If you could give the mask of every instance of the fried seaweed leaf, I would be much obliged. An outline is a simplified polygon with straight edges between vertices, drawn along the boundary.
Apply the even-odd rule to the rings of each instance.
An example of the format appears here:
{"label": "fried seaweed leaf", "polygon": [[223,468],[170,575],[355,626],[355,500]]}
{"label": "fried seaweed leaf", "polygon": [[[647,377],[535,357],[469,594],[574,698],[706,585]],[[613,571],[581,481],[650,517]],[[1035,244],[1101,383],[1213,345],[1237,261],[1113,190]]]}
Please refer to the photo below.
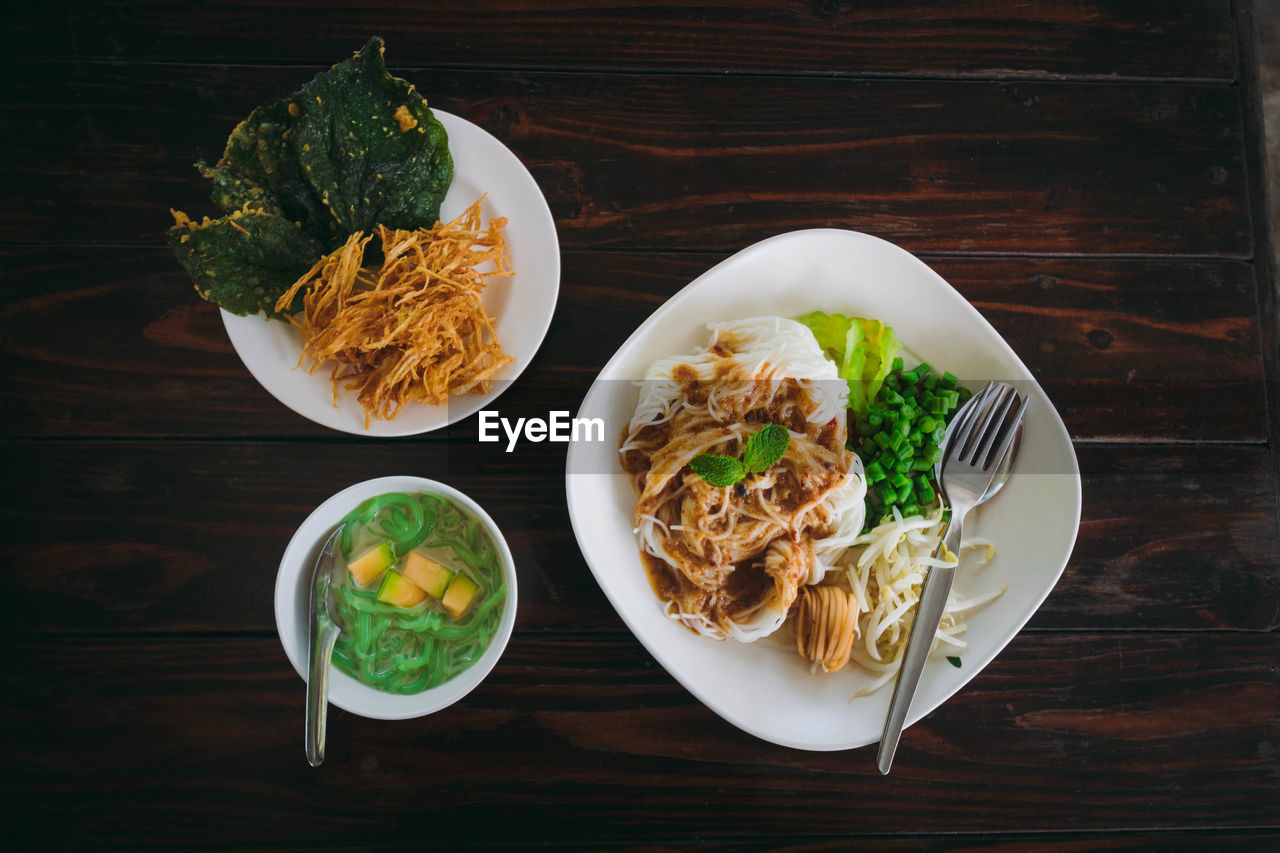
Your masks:
{"label": "fried seaweed leaf", "polygon": [[202,296],[239,315],[263,309],[273,317],[275,300],[322,254],[337,248],[355,231],[370,231],[377,224],[406,229],[434,226],[454,172],[445,130],[411,84],[386,72],[382,39],[374,37],[354,56],[322,73],[293,95],[257,109],[236,126],[216,167],[197,162],[198,171],[213,182],[212,201],[228,216],[195,224],[183,214],[175,214],[178,223],[170,232],[171,245]]}
{"label": "fried seaweed leaf", "polygon": [[[220,178],[229,183],[232,179],[221,176],[233,176],[255,187],[262,187],[272,195],[274,211],[293,221],[331,250],[342,244],[347,235],[305,176],[292,142],[293,124],[300,112],[295,95],[255,110],[233,130],[215,172],[215,186]],[[240,204],[228,208],[215,192],[214,201],[228,213],[240,208]]]}
{"label": "fried seaweed leaf", "polygon": [[223,167],[210,167],[202,161],[198,161],[195,165],[203,176],[213,181],[214,186],[211,196],[214,203],[228,213],[243,209],[247,209],[279,215],[284,215],[274,194],[240,173]]}
{"label": "fried seaweed leaf", "polygon": [[276,215],[259,211],[241,210],[219,219],[194,223],[182,213],[174,213],[176,223],[169,231],[170,245],[202,297],[235,314],[243,316],[263,311],[276,317],[275,303],[288,287],[309,270],[322,251],[320,244],[291,221]]}
{"label": "fried seaweed leaf", "polygon": [[408,82],[386,72],[381,38],[374,37],[352,58],[317,76],[299,92],[297,103],[301,113],[293,128],[291,145],[309,181],[346,232],[367,231],[378,223],[393,228],[410,229],[433,225],[454,173],[444,128],[429,110],[425,101]]}

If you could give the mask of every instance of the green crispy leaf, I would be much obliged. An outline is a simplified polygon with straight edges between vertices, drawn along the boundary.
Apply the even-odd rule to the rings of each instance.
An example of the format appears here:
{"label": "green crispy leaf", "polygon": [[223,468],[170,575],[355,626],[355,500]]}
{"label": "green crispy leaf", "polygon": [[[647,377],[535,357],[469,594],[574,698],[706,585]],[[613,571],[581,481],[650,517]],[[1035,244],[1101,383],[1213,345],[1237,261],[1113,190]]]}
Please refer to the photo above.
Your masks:
{"label": "green crispy leaf", "polygon": [[790,436],[786,428],[776,424],[768,424],[755,433],[747,442],[743,455],[743,465],[748,473],[762,473],[772,467],[784,454],[789,444]]}
{"label": "green crispy leaf", "polygon": [[255,110],[233,130],[218,165],[196,164],[202,175],[213,181],[212,200],[228,216],[196,225],[180,214],[169,241],[203,297],[243,315],[263,308],[273,317],[275,300],[322,255],[339,247],[352,232],[369,231],[378,224],[405,229],[427,228],[438,222],[440,205],[453,178],[453,167],[445,130],[410,84],[386,73],[381,39],[375,37],[351,58],[318,75],[295,94]]}
{"label": "green crispy leaf", "polygon": [[[221,160],[214,172],[221,175],[223,183],[231,183],[234,176],[256,187],[263,187],[273,198],[274,211],[293,221],[331,250],[342,244],[347,236],[305,176],[291,140],[295,114],[300,114],[295,95],[255,110],[233,130]],[[214,201],[229,214],[240,206],[229,207],[218,197],[215,186]]]}
{"label": "green crispy leaf", "polygon": [[291,139],[294,151],[310,184],[347,232],[366,231],[378,223],[393,228],[415,228],[435,224],[442,201],[452,179],[453,165],[448,149],[446,132],[411,84],[386,72],[381,38],[372,38],[354,57],[317,76],[298,93],[297,102],[301,114],[294,123]]}
{"label": "green crispy leaf", "polygon": [[269,315],[276,315],[275,304],[284,291],[310,268],[321,253],[321,245],[293,223],[276,215],[254,211],[240,211],[224,218],[196,223],[181,219],[169,232],[170,246],[194,283],[199,295],[242,317],[263,310]]}
{"label": "green crispy leaf", "polygon": [[213,181],[214,187],[211,193],[211,198],[215,204],[229,214],[242,209],[279,215],[283,214],[276,196],[243,174],[230,169],[219,167],[210,167],[202,161],[198,161],[196,166],[201,175]]}
{"label": "green crispy leaf", "polygon": [[692,459],[690,463],[691,469],[711,485],[720,487],[732,485],[745,477],[746,472],[742,463],[737,458],[714,454],[700,454]]}

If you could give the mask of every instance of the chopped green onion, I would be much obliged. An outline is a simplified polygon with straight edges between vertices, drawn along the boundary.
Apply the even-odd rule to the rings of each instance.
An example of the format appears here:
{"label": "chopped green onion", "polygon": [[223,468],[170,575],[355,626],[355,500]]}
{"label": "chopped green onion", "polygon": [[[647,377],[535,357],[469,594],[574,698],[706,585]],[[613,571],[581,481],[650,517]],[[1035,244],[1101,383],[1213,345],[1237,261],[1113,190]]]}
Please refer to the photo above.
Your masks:
{"label": "chopped green onion", "polygon": [[862,458],[868,486],[868,527],[875,525],[897,505],[906,515],[922,512],[938,504],[938,494],[932,471],[942,456],[940,445],[945,438],[947,424],[961,403],[971,397],[971,392],[959,386],[953,373],[936,374],[926,362],[906,371],[899,356],[875,396],[860,412],[855,425],[856,435],[849,442]]}

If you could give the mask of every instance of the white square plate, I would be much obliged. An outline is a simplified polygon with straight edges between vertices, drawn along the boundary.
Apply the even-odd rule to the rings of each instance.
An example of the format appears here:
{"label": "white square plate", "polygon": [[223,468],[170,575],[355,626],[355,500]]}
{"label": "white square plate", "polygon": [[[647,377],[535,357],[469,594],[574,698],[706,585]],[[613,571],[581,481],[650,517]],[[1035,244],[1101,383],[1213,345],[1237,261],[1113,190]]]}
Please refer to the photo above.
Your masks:
{"label": "white square plate", "polygon": [[854,694],[872,681],[870,675],[846,669],[834,674],[810,674],[808,662],[773,638],[750,644],[704,639],[665,617],[641,564],[632,524],[636,495],[618,463],[617,441],[631,417],[638,393],[634,384],[654,360],[708,344],[707,324],[764,315],[795,317],[814,310],[880,319],[894,328],[907,351],[908,368],[919,359],[975,388],[992,379],[1009,380],[1031,398],[1021,449],[1004,492],[972,515],[965,533],[990,538],[998,553],[985,567],[965,555],[955,587],[971,597],[1008,585],[1004,594],[969,616],[961,668],[932,657],[924,672],[907,723],[913,723],[945,701],[985,667],[1028,621],[1054,586],[1072,551],[1079,523],[1081,499],[1079,471],[1071,441],[1056,410],[1023,363],[985,319],[941,277],[913,255],[881,239],[848,230],[818,229],[786,233],[752,245],[711,269],[672,297],[638,328],[602,370],[577,416],[604,418],[606,441],[572,443],[568,452],[566,486],[569,512],[579,545],[597,581],[629,628],[667,671],[711,709],[746,732],[781,745],[813,751],[861,747],[879,740],[893,687],[854,699]]}

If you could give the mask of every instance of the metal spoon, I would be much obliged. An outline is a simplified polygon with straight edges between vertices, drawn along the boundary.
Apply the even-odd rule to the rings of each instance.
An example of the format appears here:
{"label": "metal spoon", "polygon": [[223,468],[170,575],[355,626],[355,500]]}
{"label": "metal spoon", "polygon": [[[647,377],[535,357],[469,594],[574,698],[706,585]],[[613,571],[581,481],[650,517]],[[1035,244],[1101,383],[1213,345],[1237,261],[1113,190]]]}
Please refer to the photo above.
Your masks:
{"label": "metal spoon", "polygon": [[[305,733],[307,758],[311,766],[319,766],[324,760],[329,666],[336,641],[341,631],[332,618],[329,590],[336,542],[345,525],[340,525],[328,538],[316,562],[309,584],[309,676],[307,682]],[[323,614],[318,606],[322,600],[324,604]]]}

